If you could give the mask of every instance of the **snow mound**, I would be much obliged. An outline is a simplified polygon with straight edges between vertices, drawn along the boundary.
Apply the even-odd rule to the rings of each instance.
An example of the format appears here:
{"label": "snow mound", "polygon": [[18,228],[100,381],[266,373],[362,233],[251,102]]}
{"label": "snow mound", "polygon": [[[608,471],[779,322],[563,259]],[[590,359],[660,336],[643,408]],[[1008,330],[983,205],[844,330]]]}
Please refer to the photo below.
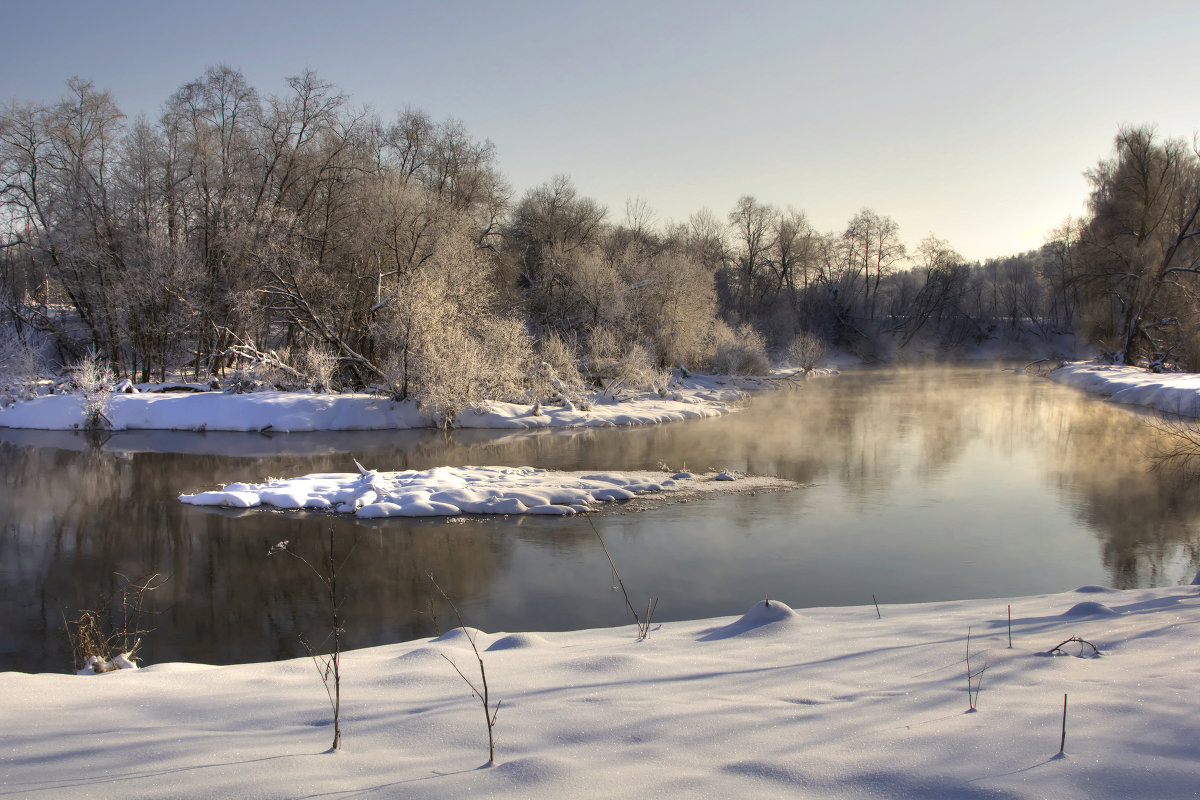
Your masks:
{"label": "snow mound", "polygon": [[1076,604],[1061,615],[1067,617],[1106,616],[1117,616],[1118,612],[1101,603],[1093,601],[1085,601]]}
{"label": "snow mound", "polygon": [[474,628],[465,628],[459,627],[442,634],[431,640],[432,642],[446,644],[453,644],[470,647],[472,639],[478,643],[478,638],[483,632]]}
{"label": "snow mound", "polygon": [[1192,580],[1190,585],[1200,585],[1200,571],[1198,571]]}
{"label": "snow mound", "polygon": [[734,623],[705,631],[700,641],[713,641],[751,634],[757,636],[783,633],[803,618],[783,602],[775,600],[765,600],[756,604]]}
{"label": "snow mound", "polygon": [[528,649],[550,646],[548,640],[536,634],[528,633],[516,633],[502,636],[485,649],[489,651]]}
{"label": "snow mound", "polygon": [[1106,587],[1094,585],[1086,585],[1075,589],[1076,593],[1094,594],[1095,593],[1112,593],[1118,591],[1117,590]]}
{"label": "snow mound", "polygon": [[397,662],[405,663],[422,662],[431,663],[435,662],[439,663],[444,663],[442,654],[432,647],[421,646],[395,657]]}
{"label": "snow mound", "polygon": [[495,772],[509,784],[511,789],[522,792],[528,791],[528,787],[559,779],[571,773],[569,762],[559,759],[534,756],[506,761],[495,767]]}

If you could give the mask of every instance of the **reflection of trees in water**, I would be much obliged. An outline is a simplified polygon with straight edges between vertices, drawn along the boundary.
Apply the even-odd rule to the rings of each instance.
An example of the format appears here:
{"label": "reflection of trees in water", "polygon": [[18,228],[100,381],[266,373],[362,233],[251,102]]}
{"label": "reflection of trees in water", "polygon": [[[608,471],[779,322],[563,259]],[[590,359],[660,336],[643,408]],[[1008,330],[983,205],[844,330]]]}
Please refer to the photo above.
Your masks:
{"label": "reflection of trees in water", "polygon": [[[837,480],[857,499],[890,489],[911,459],[915,475],[929,481],[960,460],[973,441],[982,440],[996,457],[1011,458],[1027,450],[1047,472],[1048,478],[1101,541],[1101,557],[1115,587],[1165,585],[1187,578],[1200,567],[1200,492],[1183,471],[1165,466],[1151,473],[1147,457],[1156,433],[1131,413],[1045,381],[997,374],[995,370],[932,370],[885,373],[847,373],[830,382],[809,383],[801,403],[779,406],[788,421],[772,433],[764,426],[760,441],[773,443],[772,455],[762,458],[767,470],[804,482]],[[765,408],[781,398],[763,398]]]}
{"label": "reflection of trees in water", "polygon": [[[289,563],[266,559],[268,547],[284,538],[309,559],[319,558],[328,524],[336,526],[341,548],[355,547],[339,578],[346,591],[345,614],[349,647],[432,634],[432,624],[419,613],[427,607],[426,571],[434,572],[445,589],[466,605],[488,594],[490,584],[504,567],[511,545],[496,527],[427,521],[391,521],[385,526],[368,526],[327,514],[254,512],[239,520],[236,514],[193,508],[176,502],[181,472],[197,479],[177,455],[141,454],[121,459],[91,451],[78,452],[0,445],[7,507],[0,547],[0,611],[5,619],[0,667],[57,671],[70,667],[69,648],[61,631],[63,609],[93,608],[122,584],[115,572],[133,577],[156,571],[170,578],[150,599],[157,616],[148,623],[159,630],[144,639],[141,654],[146,661],[185,660],[216,662],[301,656],[296,636],[303,631],[319,642],[327,614],[313,576]],[[199,465],[200,481],[229,460],[211,459]],[[261,465],[277,475],[277,464]]]}
{"label": "reflection of trees in water", "polygon": [[1196,480],[1169,463],[1151,470],[1157,432],[1145,419],[1127,410],[1094,401],[1048,405],[1042,420],[1053,446],[1046,448],[1048,473],[1062,493],[1073,499],[1077,515],[1099,536],[1101,557],[1116,588],[1168,585],[1190,577],[1200,566],[1200,496]]}
{"label": "reflection of trees in water", "polygon": [[908,466],[927,479],[956,462],[972,439],[978,437],[995,411],[995,399],[985,379],[964,371],[914,370],[885,372],[850,372],[829,380],[811,380],[798,396],[769,396],[758,400],[750,413],[760,418],[753,438],[764,444],[759,453],[763,473],[776,474],[805,483],[838,480],[854,498],[862,499],[889,490]]}

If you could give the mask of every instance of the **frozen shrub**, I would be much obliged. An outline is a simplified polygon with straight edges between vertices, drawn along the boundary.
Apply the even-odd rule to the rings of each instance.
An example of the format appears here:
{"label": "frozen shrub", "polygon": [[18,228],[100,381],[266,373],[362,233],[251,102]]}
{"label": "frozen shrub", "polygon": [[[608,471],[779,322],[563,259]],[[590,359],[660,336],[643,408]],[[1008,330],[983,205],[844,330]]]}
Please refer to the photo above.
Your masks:
{"label": "frozen shrub", "polygon": [[302,358],[303,371],[310,381],[311,388],[317,392],[329,392],[333,390],[333,378],[338,365],[337,355],[328,348],[311,344],[304,352]]}
{"label": "frozen shrub", "polygon": [[670,375],[655,368],[653,359],[644,347],[638,343],[633,343],[626,350],[616,365],[616,376],[613,382],[613,388],[624,388],[632,390],[664,391]]}
{"label": "frozen shrub", "polygon": [[523,401],[527,394],[526,382],[529,364],[533,358],[533,341],[524,324],[518,319],[505,317],[497,318],[485,317],[477,323],[475,335],[480,344],[483,359],[481,381],[486,399],[506,401]]}
{"label": "frozen shrub", "polygon": [[466,408],[481,402],[484,398],[479,379],[483,366],[483,356],[478,342],[460,327],[455,326],[444,329],[442,335],[432,340],[411,359],[409,366],[409,383],[411,394],[421,408],[432,414],[440,427],[449,428],[459,413]]}
{"label": "frozen shrub", "polygon": [[487,400],[515,400],[523,396],[527,365],[531,356],[530,338],[519,320],[503,319],[479,320],[471,330],[464,325],[447,325],[438,336],[429,338],[420,350],[412,355],[408,367],[411,396],[444,427],[449,427],[457,415],[465,409],[482,407]]}
{"label": "frozen shrub", "polygon": [[584,390],[584,382],[579,370],[575,349],[556,333],[549,331],[540,343],[533,375],[535,400],[541,400],[549,398],[560,398],[574,403],[579,401]]}
{"label": "frozen shrub", "polygon": [[712,362],[712,368],[715,373],[733,375],[760,375],[770,372],[770,365],[763,337],[749,324],[742,324],[735,333],[729,326],[723,323],[718,323],[714,330],[714,344]]}
{"label": "frozen shrub", "polygon": [[601,326],[593,329],[588,339],[587,357],[594,362],[598,362],[620,358],[620,347],[615,335],[608,327]]}
{"label": "frozen shrub", "polygon": [[787,354],[788,361],[792,366],[801,368],[806,372],[812,371],[826,355],[827,349],[824,340],[808,331],[797,334],[788,347]]}
{"label": "frozen shrub", "polygon": [[90,349],[76,364],[72,370],[73,381],[83,396],[82,406],[84,414],[84,426],[89,429],[97,429],[103,427],[108,421],[105,411],[113,382],[113,377],[108,365],[103,362],[94,349]]}

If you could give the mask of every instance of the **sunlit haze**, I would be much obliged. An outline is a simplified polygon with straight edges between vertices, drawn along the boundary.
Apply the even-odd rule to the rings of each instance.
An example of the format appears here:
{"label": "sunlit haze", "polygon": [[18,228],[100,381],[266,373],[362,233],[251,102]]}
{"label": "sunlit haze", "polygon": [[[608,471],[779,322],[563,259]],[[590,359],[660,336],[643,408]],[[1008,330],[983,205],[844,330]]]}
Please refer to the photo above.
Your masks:
{"label": "sunlit haze", "polygon": [[820,230],[840,230],[862,206],[895,218],[909,247],[932,232],[974,260],[1038,247],[1049,229],[1083,208],[1088,186],[1083,173],[1108,152],[1120,123],[1154,123],[1163,135],[1191,138],[1200,125],[1200,98],[1190,60],[1195,48],[1195,8],[1188,3],[1083,3],[990,3],[610,2],[590,4],[541,2],[351,3],[9,3],[4,13],[6,44],[0,51],[0,100],[55,100],[73,74],[111,91],[122,111],[154,117],[173,91],[217,63],[233,66],[263,93],[282,92],[285,78],[308,67],[387,119],[406,106],[461,120],[473,137],[494,141],[503,171],[517,195],[557,174],[569,174],[580,192],[608,205],[611,220],[624,218],[626,199],[641,198],[660,220],[682,220],[705,206],[722,217],[744,193],[776,206],[803,209]]}

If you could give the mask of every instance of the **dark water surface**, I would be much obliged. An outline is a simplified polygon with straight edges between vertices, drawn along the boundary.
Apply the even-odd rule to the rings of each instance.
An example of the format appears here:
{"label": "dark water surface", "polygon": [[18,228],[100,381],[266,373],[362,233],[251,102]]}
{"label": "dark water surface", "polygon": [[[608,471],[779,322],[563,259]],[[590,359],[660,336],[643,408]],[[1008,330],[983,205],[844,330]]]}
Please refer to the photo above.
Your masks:
{"label": "dark water surface", "polygon": [[[327,629],[320,584],[298,561],[266,555],[282,539],[316,563],[333,525],[340,548],[353,549],[339,578],[349,648],[433,635],[427,572],[456,600],[468,624],[489,631],[539,631],[620,625],[631,621],[592,529],[584,518],[517,517],[450,523],[440,520],[356,520],[318,513],[214,510],[179,504],[176,496],[226,483],[354,469],[352,458],[378,470],[490,464],[581,470],[719,468],[781,476],[806,484],[797,491],[716,497],[594,518],[636,603],[659,596],[658,621],[738,614],[768,594],[794,607],[909,602],[1010,596],[1069,590],[1089,583],[1125,588],[1187,583],[1200,565],[1200,491],[1175,471],[1149,469],[1154,433],[1139,416],[1048,382],[995,368],[853,371],[754,399],[748,410],[722,418],[639,428],[518,433],[476,431],[261,435],[124,432],[97,443],[79,434],[0,430],[0,670],[67,671],[71,662],[62,617],[97,604],[127,577],[159,572],[169,579],[152,597],[156,612],[140,652],[144,664],[179,660],[221,664],[301,656],[298,633],[320,641]],[[448,608],[436,608],[442,630],[453,622]]]}

